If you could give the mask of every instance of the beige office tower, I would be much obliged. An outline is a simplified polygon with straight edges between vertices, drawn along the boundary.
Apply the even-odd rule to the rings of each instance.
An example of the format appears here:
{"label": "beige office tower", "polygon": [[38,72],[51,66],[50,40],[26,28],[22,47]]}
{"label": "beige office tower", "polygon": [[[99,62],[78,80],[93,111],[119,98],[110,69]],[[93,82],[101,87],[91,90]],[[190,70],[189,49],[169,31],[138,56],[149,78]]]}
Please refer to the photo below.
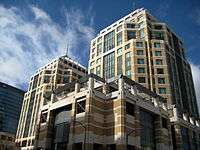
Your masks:
{"label": "beige office tower", "polygon": [[94,73],[106,79],[111,79],[117,75],[122,74],[139,83],[151,90],[166,98],[171,114],[171,121],[173,134],[173,145],[175,149],[185,149],[195,146],[196,140],[199,135],[199,128],[197,128],[198,124],[199,116],[193,81],[190,66],[185,56],[185,50],[182,42],[178,36],[164,23],[156,20],[148,11],[142,8],[143,9],[138,9],[117,21],[99,32],[97,36],[91,41],[89,64],[89,72]]}
{"label": "beige office tower", "polygon": [[24,98],[19,122],[16,137],[16,142],[18,146],[25,150],[26,149],[33,149],[34,145],[36,129],[36,126],[38,122],[39,121],[38,116],[40,116],[40,109],[41,107],[49,104],[50,100],[50,99],[46,98],[49,92],[52,92],[54,89],[64,85],[65,84],[74,81],[87,74],[87,69],[73,60],[66,56],[62,56],[41,68],[32,76],[30,81],[28,90],[25,95]]}

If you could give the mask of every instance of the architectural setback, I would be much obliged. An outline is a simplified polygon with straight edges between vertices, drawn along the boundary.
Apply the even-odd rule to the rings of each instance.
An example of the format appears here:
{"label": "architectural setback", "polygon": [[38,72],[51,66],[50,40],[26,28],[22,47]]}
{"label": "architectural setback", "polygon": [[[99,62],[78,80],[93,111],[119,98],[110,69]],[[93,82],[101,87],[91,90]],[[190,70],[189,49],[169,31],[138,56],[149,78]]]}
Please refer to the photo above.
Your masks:
{"label": "architectural setback", "polygon": [[22,108],[15,141],[22,150],[42,149],[47,150],[137,150],[200,150],[200,122],[198,109],[190,65],[185,56],[185,49],[181,40],[166,24],[158,21],[145,9],[141,8],[134,11],[104,29],[91,41],[88,70],[89,75],[84,67],[66,56],[62,56],[41,68],[31,78],[28,91],[25,95]]}
{"label": "architectural setback", "polygon": [[36,127],[40,120],[39,119],[40,113],[40,109],[43,105],[47,105],[50,100],[44,97],[47,95],[53,90],[68,83],[78,79],[83,76],[87,75],[87,71],[85,67],[84,67],[67,56],[63,56],[56,59],[54,60],[38,70],[35,75],[32,76],[29,84],[29,88],[27,92],[25,94],[21,111],[21,113],[16,136],[16,141],[18,146],[23,148],[24,149],[33,149],[34,147],[35,139]]}
{"label": "architectural setback", "polygon": [[130,149],[138,149],[142,148],[149,149],[172,149],[171,129],[166,100],[160,96],[152,92],[139,84],[124,76],[118,76],[112,80],[107,81],[93,74],[90,74],[73,83],[63,86],[51,93],[51,102],[41,108],[40,122],[37,129],[35,147],[39,149],[55,149],[60,150],[67,149],[86,150],[107,149],[115,150],[126,149],[126,145]]}
{"label": "architectural setback", "polygon": [[[190,65],[186,58],[184,45],[180,38],[171,30],[167,24],[159,21],[155,18],[145,9],[141,8],[136,10],[125,16],[99,32],[95,38],[91,42],[90,48],[89,69],[89,73],[94,73],[106,79],[111,79],[120,74],[122,74],[142,85],[165,98],[170,109],[176,111],[178,118],[171,117],[173,136],[175,140],[173,144],[174,149],[190,149],[194,146],[196,147],[194,143],[189,143],[189,138],[185,138],[191,135],[195,139],[200,136],[196,131],[195,127],[183,122],[182,120],[187,120],[192,123],[195,122],[190,120],[199,120],[199,115],[197,101],[195,93],[193,80]],[[184,114],[184,116],[178,114]],[[193,141],[196,143],[199,141]]]}

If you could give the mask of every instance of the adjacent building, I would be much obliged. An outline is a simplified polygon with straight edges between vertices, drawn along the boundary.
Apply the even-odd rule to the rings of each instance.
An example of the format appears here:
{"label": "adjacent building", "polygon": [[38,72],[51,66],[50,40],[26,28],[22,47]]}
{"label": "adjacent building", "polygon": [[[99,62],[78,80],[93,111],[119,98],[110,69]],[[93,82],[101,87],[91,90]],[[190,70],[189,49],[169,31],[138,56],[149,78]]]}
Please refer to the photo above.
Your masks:
{"label": "adjacent building", "polygon": [[48,104],[51,100],[47,98],[47,95],[55,89],[68,83],[78,79],[83,76],[87,75],[87,71],[84,66],[81,65],[73,60],[67,56],[63,56],[59,58],[54,60],[38,70],[30,79],[28,91],[25,94],[21,111],[15,142],[16,142],[18,146],[25,150],[28,149],[33,149],[35,141],[36,127],[38,123],[40,120],[38,119],[40,115],[40,108],[45,105],[49,105]]}
{"label": "adjacent building", "polygon": [[14,140],[15,140],[15,136],[17,129],[18,122],[22,105],[24,94],[25,92],[22,90],[4,83],[0,82],[0,148],[1,150],[8,149],[14,149],[15,145]]}
{"label": "adjacent building", "polygon": [[[154,149],[163,150],[172,150],[171,126],[170,125],[169,115],[167,109],[167,102],[164,98],[149,90],[143,86],[124,76],[118,76],[109,81],[92,74],[90,74],[78,80],[57,89],[49,95],[51,98],[51,102],[41,108],[41,120],[38,126],[35,147],[36,149],[55,150],[126,150],[136,150],[143,149],[156,150]],[[73,89],[72,92],[68,90]]]}
{"label": "adjacent building", "polygon": [[[171,120],[173,133],[174,142],[173,144],[176,149],[184,149],[191,148],[194,144],[189,142],[196,137],[200,136],[197,132],[197,128],[199,119],[199,115],[191,71],[190,65],[187,60],[185,54],[185,49],[183,43],[179,37],[171,30],[167,24],[159,21],[155,18],[145,9],[141,8],[136,10],[107,27],[99,32],[95,38],[91,42],[89,65],[89,72],[97,75],[106,79],[111,79],[120,74],[122,74],[146,87],[150,90],[166,98],[169,107],[173,113]],[[187,138],[190,136],[194,138]]]}

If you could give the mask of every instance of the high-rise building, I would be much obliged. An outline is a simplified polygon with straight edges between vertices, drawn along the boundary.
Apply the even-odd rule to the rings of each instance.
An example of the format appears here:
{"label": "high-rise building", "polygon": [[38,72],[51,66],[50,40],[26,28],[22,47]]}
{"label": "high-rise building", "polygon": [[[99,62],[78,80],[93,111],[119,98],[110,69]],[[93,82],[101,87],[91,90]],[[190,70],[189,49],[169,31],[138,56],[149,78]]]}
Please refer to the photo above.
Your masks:
{"label": "high-rise building", "polygon": [[[91,41],[89,64],[89,72],[94,73],[106,79],[111,79],[120,74],[122,74],[135,81],[141,84],[150,90],[158,94],[167,99],[170,111],[174,113],[172,118],[171,118],[174,142],[174,147],[181,149],[181,145],[184,149],[194,144],[189,143],[189,136],[194,137],[200,136],[196,130],[197,120],[199,120],[199,115],[193,82],[190,65],[187,60],[185,54],[185,49],[181,40],[169,27],[166,23],[161,22],[157,20],[145,9],[141,8],[136,10],[107,27],[99,32],[97,36]],[[175,132],[179,130],[179,133]]]}
{"label": "high-rise building", "polygon": [[93,74],[90,74],[74,82],[58,88],[52,92],[50,96],[52,100],[50,106],[43,106],[41,109],[41,114],[36,136],[35,149],[56,150],[135,150],[141,149],[156,150],[172,150],[171,128],[170,123],[166,100],[162,97],[124,76],[120,76],[108,81]]}
{"label": "high-rise building", "polygon": [[15,140],[15,136],[17,129],[18,122],[22,105],[24,93],[26,93],[22,90],[4,83],[0,82],[0,149],[3,150],[7,148],[8,149],[13,149],[15,145],[14,140]]}
{"label": "high-rise building", "polygon": [[21,111],[20,119],[19,122],[16,137],[16,142],[18,146],[23,148],[24,149],[33,149],[34,142],[35,140],[36,126],[38,122],[39,121],[38,116],[40,116],[40,108],[45,105],[48,106],[51,99],[47,98],[48,94],[56,88],[70,82],[74,81],[87,74],[87,72],[86,68],[73,60],[67,56],[63,56],[59,58],[58,58],[41,68],[32,76],[30,81],[28,90],[25,94]]}

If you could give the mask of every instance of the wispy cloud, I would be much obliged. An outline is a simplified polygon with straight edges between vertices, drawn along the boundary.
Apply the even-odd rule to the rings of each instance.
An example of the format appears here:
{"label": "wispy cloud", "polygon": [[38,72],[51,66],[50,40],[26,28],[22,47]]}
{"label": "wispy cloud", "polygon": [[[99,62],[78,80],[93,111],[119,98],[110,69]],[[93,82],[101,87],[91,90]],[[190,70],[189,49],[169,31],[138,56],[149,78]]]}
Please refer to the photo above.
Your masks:
{"label": "wispy cloud", "polygon": [[196,65],[192,63],[191,62],[191,66],[193,78],[195,87],[196,95],[199,108],[200,110],[200,65]]}
{"label": "wispy cloud", "polygon": [[170,6],[172,1],[170,0],[163,0],[163,2],[158,5],[157,12],[156,10],[157,16],[158,16],[162,18],[165,18],[168,14],[170,10]]}
{"label": "wispy cloud", "polygon": [[[68,10],[64,9],[65,18],[67,23],[66,28],[63,28],[52,19],[46,12],[39,8],[34,6],[30,6],[30,15],[23,14],[18,8],[14,7],[7,8],[0,5],[0,36],[1,34],[0,43],[0,81],[19,87],[27,83],[30,77],[38,68],[47,63],[54,58],[60,56],[64,54],[66,49],[66,44],[68,43],[70,50],[69,54],[73,57],[76,58],[86,59],[88,51],[88,47],[85,45],[88,45],[94,34],[94,30],[92,26],[93,17],[91,12],[86,15],[81,10],[73,9]],[[83,45],[80,47],[80,43]]]}

